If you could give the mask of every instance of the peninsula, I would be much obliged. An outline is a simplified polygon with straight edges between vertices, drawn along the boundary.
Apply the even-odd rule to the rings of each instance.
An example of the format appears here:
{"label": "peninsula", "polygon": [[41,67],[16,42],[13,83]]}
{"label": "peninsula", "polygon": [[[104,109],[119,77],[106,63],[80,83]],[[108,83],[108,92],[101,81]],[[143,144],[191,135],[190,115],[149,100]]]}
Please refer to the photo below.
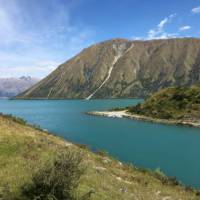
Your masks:
{"label": "peninsula", "polygon": [[200,127],[200,82],[190,87],[172,87],[164,89],[155,93],[144,101],[144,103],[140,103],[135,106],[128,107],[124,108],[120,108],[112,109],[111,111],[93,112],[88,113],[88,114],[104,116],[113,117],[120,117],[118,118],[124,117],[132,119],[149,121],[154,122],[170,124],[186,125],[196,127]]}

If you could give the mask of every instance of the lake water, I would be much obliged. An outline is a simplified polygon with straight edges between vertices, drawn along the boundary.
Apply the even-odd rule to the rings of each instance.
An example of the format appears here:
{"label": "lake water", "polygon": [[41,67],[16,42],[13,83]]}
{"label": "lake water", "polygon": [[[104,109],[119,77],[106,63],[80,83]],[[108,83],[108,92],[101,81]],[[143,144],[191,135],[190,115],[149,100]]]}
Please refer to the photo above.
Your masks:
{"label": "lake water", "polygon": [[95,110],[105,110],[113,107],[126,106],[135,104],[142,100],[119,100],[92,100],[88,101],[80,100],[21,100],[0,100],[0,112],[7,113],[22,117],[31,123],[39,125],[43,128],[46,129],[75,143],[80,143],[89,145],[94,150],[100,149],[106,150],[110,154],[124,162],[130,162],[137,166],[154,169],[159,168],[169,176],[175,176],[184,184],[200,188],[200,161],[199,157],[200,151],[200,129],[195,128],[160,124],[124,119],[118,119],[85,115],[83,112]]}

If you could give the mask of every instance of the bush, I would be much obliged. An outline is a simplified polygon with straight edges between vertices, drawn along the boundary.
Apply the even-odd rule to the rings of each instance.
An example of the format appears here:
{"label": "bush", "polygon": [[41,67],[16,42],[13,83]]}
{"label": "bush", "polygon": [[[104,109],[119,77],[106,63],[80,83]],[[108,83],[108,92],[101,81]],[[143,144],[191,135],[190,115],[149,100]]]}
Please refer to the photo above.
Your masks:
{"label": "bush", "polygon": [[106,151],[102,150],[98,150],[97,149],[96,154],[101,156],[104,157],[109,157],[109,153]]}
{"label": "bush", "polygon": [[88,145],[84,144],[80,144],[76,143],[75,145],[80,148],[86,150],[90,150],[90,147]]}
{"label": "bush", "polygon": [[128,111],[129,109],[129,112],[139,114],[141,114],[142,109],[141,108],[141,104],[139,103],[135,106],[129,107]]}
{"label": "bush", "polygon": [[25,200],[74,200],[75,198],[73,194],[75,189],[78,188],[79,180],[84,171],[80,164],[83,156],[79,153],[71,151],[64,152],[58,153],[53,161],[47,163],[33,175],[31,182],[22,186],[22,195]]}
{"label": "bush", "polygon": [[152,175],[159,180],[164,184],[167,184],[168,182],[168,177],[162,172],[160,168],[158,168],[154,171],[152,171]]}
{"label": "bush", "polygon": [[109,110],[112,111],[121,111],[125,109],[122,107],[116,107]]}

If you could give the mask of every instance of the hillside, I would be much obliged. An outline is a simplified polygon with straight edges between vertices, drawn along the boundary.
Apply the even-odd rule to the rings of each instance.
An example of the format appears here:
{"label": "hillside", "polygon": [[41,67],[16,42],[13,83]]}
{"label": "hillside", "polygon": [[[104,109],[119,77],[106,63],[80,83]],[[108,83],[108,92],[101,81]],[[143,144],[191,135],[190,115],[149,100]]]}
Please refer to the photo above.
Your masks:
{"label": "hillside", "polygon": [[0,115],[0,181],[0,199],[4,192],[9,191],[7,199],[20,199],[20,188],[24,183],[29,182],[32,175],[40,166],[44,161],[54,156],[58,150],[68,151],[72,148],[77,151],[82,151],[84,157],[84,161],[83,165],[87,168],[85,174],[82,176],[76,195],[80,196],[86,192],[93,190],[92,200],[124,200],[122,199],[131,200],[143,199],[146,200],[176,199],[189,200],[187,199],[196,200],[200,199],[199,195],[199,191],[195,191],[190,188],[185,188],[179,185],[175,179],[169,179],[159,171],[153,172],[147,170],[141,169],[125,164],[123,164],[103,153],[95,154],[82,145],[74,145],[58,137],[54,136],[28,125],[22,120],[15,118]]}
{"label": "hillside", "polygon": [[160,89],[171,86],[185,86],[193,84],[200,79],[200,39],[185,38],[181,39],[154,40],[150,41],[131,41],[123,39],[115,39],[96,44],[84,50],[79,54],[68,61],[62,64],[52,73],[30,89],[16,97],[28,99],[31,98],[59,99],[72,98],[119,98],[144,97]]}
{"label": "hillside", "polygon": [[132,107],[128,109],[132,113],[160,119],[164,119],[181,120],[195,122],[200,122],[200,83],[198,83],[190,87],[175,87],[164,89],[154,94],[143,103]]}
{"label": "hillside", "polygon": [[0,98],[8,98],[13,97],[23,92],[38,82],[39,82],[39,79],[30,77],[23,76],[19,78],[12,77],[8,78],[0,78]]}

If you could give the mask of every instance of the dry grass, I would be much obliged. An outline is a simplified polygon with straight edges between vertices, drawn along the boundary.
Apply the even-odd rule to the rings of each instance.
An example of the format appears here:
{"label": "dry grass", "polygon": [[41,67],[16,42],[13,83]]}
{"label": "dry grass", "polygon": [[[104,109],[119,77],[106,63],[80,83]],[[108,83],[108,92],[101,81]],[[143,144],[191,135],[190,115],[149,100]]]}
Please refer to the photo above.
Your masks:
{"label": "dry grass", "polygon": [[175,185],[171,182],[164,182],[154,176],[155,174],[126,165],[103,154],[99,155],[93,153],[86,148],[71,144],[62,139],[44,132],[34,129],[34,128],[14,121],[10,118],[0,116],[0,188],[7,186],[15,197],[19,197],[21,193],[19,189],[21,185],[30,180],[30,178],[33,173],[45,160],[50,159],[54,156],[57,151],[61,149],[65,151],[69,150],[69,148],[73,148],[84,153],[84,161],[83,165],[87,166],[86,172],[81,179],[79,187],[76,192],[78,197],[91,190],[93,190],[92,200],[181,200],[196,200],[200,199],[196,191],[186,189],[179,185]]}

